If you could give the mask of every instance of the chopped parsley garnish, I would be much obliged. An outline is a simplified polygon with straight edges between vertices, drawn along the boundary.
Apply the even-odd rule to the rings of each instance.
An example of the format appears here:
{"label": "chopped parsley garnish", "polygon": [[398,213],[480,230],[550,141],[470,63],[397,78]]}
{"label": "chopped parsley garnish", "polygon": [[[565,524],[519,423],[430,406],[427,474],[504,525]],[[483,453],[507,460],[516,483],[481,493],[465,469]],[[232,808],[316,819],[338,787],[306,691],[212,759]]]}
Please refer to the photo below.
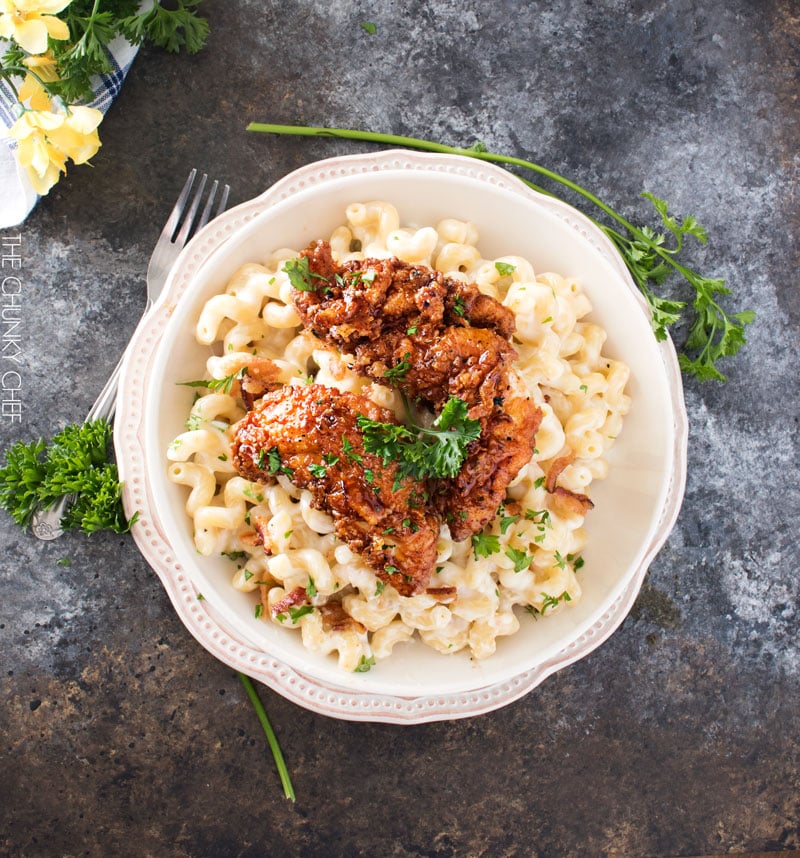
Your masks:
{"label": "chopped parsley garnish", "polygon": [[529,568],[533,560],[533,557],[524,551],[510,547],[505,552],[506,556],[513,562],[515,574]]}
{"label": "chopped parsley garnish", "polygon": [[475,559],[477,560],[482,557],[487,557],[501,550],[499,536],[495,534],[478,533],[472,535],[471,542]]}
{"label": "chopped parsley garnish", "polygon": [[455,296],[453,306],[453,311],[460,317],[465,318],[466,308],[465,304],[463,300],[460,296]]}
{"label": "chopped parsley garnish", "polygon": [[323,276],[310,270],[308,257],[298,257],[298,258],[287,260],[284,264],[284,270],[287,274],[290,282],[293,288],[299,291],[308,292],[318,292],[322,286],[322,292],[330,291],[330,282]]}
{"label": "chopped parsley garnish", "polygon": [[502,535],[506,534],[510,526],[517,522],[522,517],[518,514],[512,515],[504,515],[501,509],[500,522],[500,530]]}
{"label": "chopped parsley garnish", "polygon": [[314,609],[311,605],[305,605],[298,607],[289,607],[289,615],[292,622],[295,623],[303,616],[312,613]]}
{"label": "chopped parsley garnish", "polygon": [[356,463],[360,463],[363,461],[363,457],[359,454],[354,452],[354,446],[344,434],[342,437],[342,449],[345,456],[349,461]]}
{"label": "chopped parsley garnish", "polygon": [[564,591],[560,596],[556,597],[546,594],[542,594],[544,597],[541,613],[544,613],[549,608],[555,608],[562,602],[570,602],[571,598],[568,592]]}
{"label": "chopped parsley garnish", "polygon": [[467,446],[480,436],[480,422],[468,417],[466,403],[456,397],[451,397],[429,429],[412,423],[408,426],[374,421],[360,414],[357,418],[357,424],[363,434],[365,451],[382,457],[384,465],[392,461],[397,462],[401,473],[415,479],[423,479],[427,477],[452,478],[459,472],[467,454]]}
{"label": "chopped parsley garnish", "polygon": [[388,369],[384,372],[384,378],[395,382],[404,380],[411,367],[409,359],[411,354],[407,352],[404,356],[402,360],[398,362],[395,366]]}
{"label": "chopped parsley garnish", "polygon": [[[267,451],[268,471],[270,475],[276,475],[281,473],[291,478],[293,475],[293,470],[289,467],[283,464],[277,447],[273,447]],[[263,450],[259,453],[259,461],[261,462]]]}
{"label": "chopped parsley garnish", "polygon": [[531,521],[539,525],[546,526],[550,525],[550,514],[548,510],[537,510],[527,509],[524,516],[527,521]]}
{"label": "chopped parsley garnish", "polygon": [[248,367],[245,365],[235,372],[220,379],[214,379],[196,380],[177,383],[181,386],[194,387],[202,387],[214,392],[219,392],[230,395],[234,382],[244,377],[248,372]]}
{"label": "chopped parsley garnish", "polygon": [[360,673],[364,672],[368,672],[375,664],[375,660],[374,656],[367,657],[362,655],[359,665],[355,668],[355,671]]}
{"label": "chopped parsley garnish", "polygon": [[500,261],[495,261],[495,268],[501,276],[507,276],[512,274],[516,270],[516,266],[512,264]]}
{"label": "chopped parsley garnish", "polygon": [[308,469],[311,475],[315,478],[322,478],[326,476],[327,472],[327,466],[323,464],[311,464]]}

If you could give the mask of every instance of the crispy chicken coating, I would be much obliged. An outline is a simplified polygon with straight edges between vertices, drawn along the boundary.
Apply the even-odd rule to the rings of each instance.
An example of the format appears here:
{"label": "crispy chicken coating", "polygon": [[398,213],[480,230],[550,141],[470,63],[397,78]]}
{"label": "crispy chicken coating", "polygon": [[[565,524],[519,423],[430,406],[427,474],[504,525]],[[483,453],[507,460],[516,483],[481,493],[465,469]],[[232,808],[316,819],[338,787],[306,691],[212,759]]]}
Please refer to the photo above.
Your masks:
{"label": "crispy chicken coating", "polygon": [[493,519],[505,498],[508,485],[531,459],[535,434],[541,421],[542,412],[530,402],[523,383],[515,371],[511,370],[504,375],[506,384],[503,397],[503,406],[495,408],[483,423],[481,436],[468,447],[468,455],[460,471],[453,480],[431,480],[430,491],[432,503],[449,525],[452,537],[457,541],[479,532]]}
{"label": "crispy chicken coating", "polygon": [[439,481],[433,488],[434,501],[449,524],[453,538],[459,540],[481,530],[495,515],[509,484],[533,454],[534,440],[542,415],[511,365],[517,355],[509,340],[515,328],[514,314],[491,296],[484,295],[474,284],[465,284],[425,266],[405,263],[395,258],[336,263],[328,243],[321,241],[311,244],[302,254],[308,265],[308,278],[292,295],[304,326],[320,339],[352,357],[354,370],[380,383],[400,389],[409,399],[439,413],[451,396],[465,401],[469,417],[481,421],[481,437],[471,444],[460,474],[452,481]]}
{"label": "crispy chicken coating", "polygon": [[363,558],[383,582],[391,585],[403,596],[424,591],[435,563],[439,523],[435,512],[424,503],[426,486],[399,474],[395,463],[384,465],[381,458],[365,451],[361,432],[356,423],[358,414],[382,422],[397,423],[393,413],[362,396],[314,384],[300,387],[286,386],[267,393],[236,427],[233,445],[234,463],[240,474],[253,481],[266,481],[283,472],[295,486],[310,489],[315,506],[332,514],[337,536]]}

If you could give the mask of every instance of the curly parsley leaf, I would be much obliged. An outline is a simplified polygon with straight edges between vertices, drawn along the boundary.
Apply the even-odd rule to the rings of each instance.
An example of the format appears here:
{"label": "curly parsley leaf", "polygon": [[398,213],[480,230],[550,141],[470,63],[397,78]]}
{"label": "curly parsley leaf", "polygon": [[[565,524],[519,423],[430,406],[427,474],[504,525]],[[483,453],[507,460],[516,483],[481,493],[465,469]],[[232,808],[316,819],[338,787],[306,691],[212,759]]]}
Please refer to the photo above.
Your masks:
{"label": "curly parsley leaf", "polygon": [[29,444],[17,443],[5,452],[7,465],[0,470],[0,504],[11,516],[16,523],[23,527],[28,527],[40,503],[38,489],[44,480],[46,472],[43,457],[46,447],[45,442],[40,439]]}
{"label": "curly parsley leaf", "polygon": [[78,529],[86,533],[107,529],[119,533],[127,532],[136,518],[135,514],[129,521],[125,516],[121,500],[122,490],[116,465],[109,460],[111,441],[111,424],[104,419],[77,425],[69,425],[55,435],[47,445],[42,439],[30,443],[18,442],[6,451],[6,466],[0,470],[0,504],[20,527],[28,527],[36,510],[48,508],[65,496],[71,498],[61,522],[63,529]]}
{"label": "curly parsley leaf", "polygon": [[298,257],[285,261],[283,267],[293,288],[299,291],[308,292],[317,292],[322,285],[323,291],[330,291],[330,283],[324,276],[310,270],[309,261],[308,257]]}
{"label": "curly parsley leaf", "polygon": [[472,535],[471,542],[475,559],[477,560],[482,557],[487,557],[494,553],[500,552],[501,548],[499,536],[495,534],[479,533]]}
{"label": "curly parsley leaf", "polygon": [[522,550],[509,547],[504,554],[511,560],[514,565],[514,572],[518,573],[530,567],[533,560],[533,557]]}
{"label": "curly parsley leaf", "polygon": [[480,421],[467,417],[468,410],[465,402],[456,397],[451,397],[429,429],[413,423],[408,426],[375,421],[359,415],[356,423],[362,432],[365,450],[381,457],[385,465],[392,461],[397,462],[403,475],[414,479],[437,478],[452,478],[458,474],[466,457],[468,445],[480,436]]}
{"label": "curly parsley leaf", "polygon": [[220,392],[226,394],[230,394],[235,381],[240,380],[248,374],[248,367],[245,365],[235,372],[229,375],[219,379],[201,379],[176,383],[181,386],[200,388],[205,388],[213,392]]}
{"label": "curly parsley leaf", "polygon": [[410,359],[410,354],[408,351],[401,360],[394,366],[385,370],[384,377],[391,382],[399,382],[404,380],[411,367]]}
{"label": "curly parsley leaf", "polygon": [[184,48],[190,53],[196,53],[204,46],[208,36],[209,28],[206,19],[199,17],[195,10],[202,0],[173,0],[169,9],[157,2],[147,11],[123,19],[120,24],[123,33],[134,45],[147,40],[169,52],[177,52]]}

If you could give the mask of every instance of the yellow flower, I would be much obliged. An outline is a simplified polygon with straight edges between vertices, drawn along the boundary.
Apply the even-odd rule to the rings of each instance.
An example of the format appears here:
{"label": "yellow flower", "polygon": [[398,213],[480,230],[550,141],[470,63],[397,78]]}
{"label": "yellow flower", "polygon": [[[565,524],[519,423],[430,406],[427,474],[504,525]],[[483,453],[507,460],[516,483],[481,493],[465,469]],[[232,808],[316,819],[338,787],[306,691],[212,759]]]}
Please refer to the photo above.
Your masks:
{"label": "yellow flower", "polygon": [[55,146],[77,165],[85,163],[96,154],[101,145],[97,129],[103,117],[102,112],[95,108],[74,105],[69,107],[63,123],[48,135]]}
{"label": "yellow flower", "polygon": [[56,67],[56,61],[51,51],[43,55],[27,56],[22,63],[34,73],[27,74],[19,88],[18,97],[20,103],[27,103],[28,107],[34,110],[50,110],[50,97],[41,82],[52,82],[59,79]]}
{"label": "yellow flower", "polygon": [[36,193],[45,195],[66,170],[66,162],[70,159],[76,164],[86,163],[101,146],[97,129],[103,115],[100,110],[83,106],[71,106],[64,112],[55,112],[47,110],[25,110],[9,130],[9,135],[18,141],[17,159],[26,170]]}
{"label": "yellow flower", "polygon": [[72,0],[0,0],[0,37],[15,40],[18,45],[30,54],[43,54],[47,49],[48,34],[52,39],[61,40],[69,39],[69,29],[66,23],[54,15],[66,7]]}
{"label": "yellow flower", "polygon": [[57,70],[57,62],[52,50],[44,54],[25,57],[22,62],[26,67],[34,72],[42,81],[51,82],[58,80],[59,76]]}

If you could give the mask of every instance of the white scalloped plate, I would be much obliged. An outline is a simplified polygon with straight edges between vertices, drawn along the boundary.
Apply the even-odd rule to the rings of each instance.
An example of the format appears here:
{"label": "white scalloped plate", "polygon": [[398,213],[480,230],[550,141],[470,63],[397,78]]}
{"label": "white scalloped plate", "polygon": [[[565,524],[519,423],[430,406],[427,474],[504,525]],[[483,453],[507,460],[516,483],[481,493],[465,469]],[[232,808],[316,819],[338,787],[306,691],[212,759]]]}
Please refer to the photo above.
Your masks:
{"label": "white scalloped plate", "polygon": [[[205,648],[231,667],[254,677],[289,699],[320,714],[344,719],[408,724],[473,716],[495,709],[522,697],[555,671],[587,655],[612,634],[630,610],[649,565],[672,529],[684,494],[688,427],[678,364],[671,342],[655,343],[645,304],[612,244],[588,218],[561,201],[538,194],[505,170],[472,158],[391,150],[320,161],[295,171],[256,198],[224,213],[188,244],[171,273],[164,295],[135,333],[125,359],[115,424],[115,442],[127,513],[139,512],[133,538],[161,581],[184,624]],[[488,257],[514,253],[531,259],[537,269],[577,275],[594,305],[593,317],[609,331],[607,352],[633,366],[629,388],[634,404],[610,457],[611,475],[592,489],[596,505],[587,524],[589,539],[582,576],[584,595],[577,605],[499,640],[497,654],[478,663],[461,653],[445,657],[419,643],[404,644],[368,674],[342,674],[333,658],[306,652],[296,635],[253,618],[251,601],[230,586],[228,562],[196,555],[180,489],[166,481],[165,451],[170,439],[181,430],[191,396],[174,385],[203,369],[207,353],[194,344],[192,326],[203,300],[222,288],[239,263],[264,257],[279,246],[301,247],[342,221],[347,202],[387,199],[397,205],[403,223],[431,224],[446,216],[472,220],[480,230],[479,246]]]}

